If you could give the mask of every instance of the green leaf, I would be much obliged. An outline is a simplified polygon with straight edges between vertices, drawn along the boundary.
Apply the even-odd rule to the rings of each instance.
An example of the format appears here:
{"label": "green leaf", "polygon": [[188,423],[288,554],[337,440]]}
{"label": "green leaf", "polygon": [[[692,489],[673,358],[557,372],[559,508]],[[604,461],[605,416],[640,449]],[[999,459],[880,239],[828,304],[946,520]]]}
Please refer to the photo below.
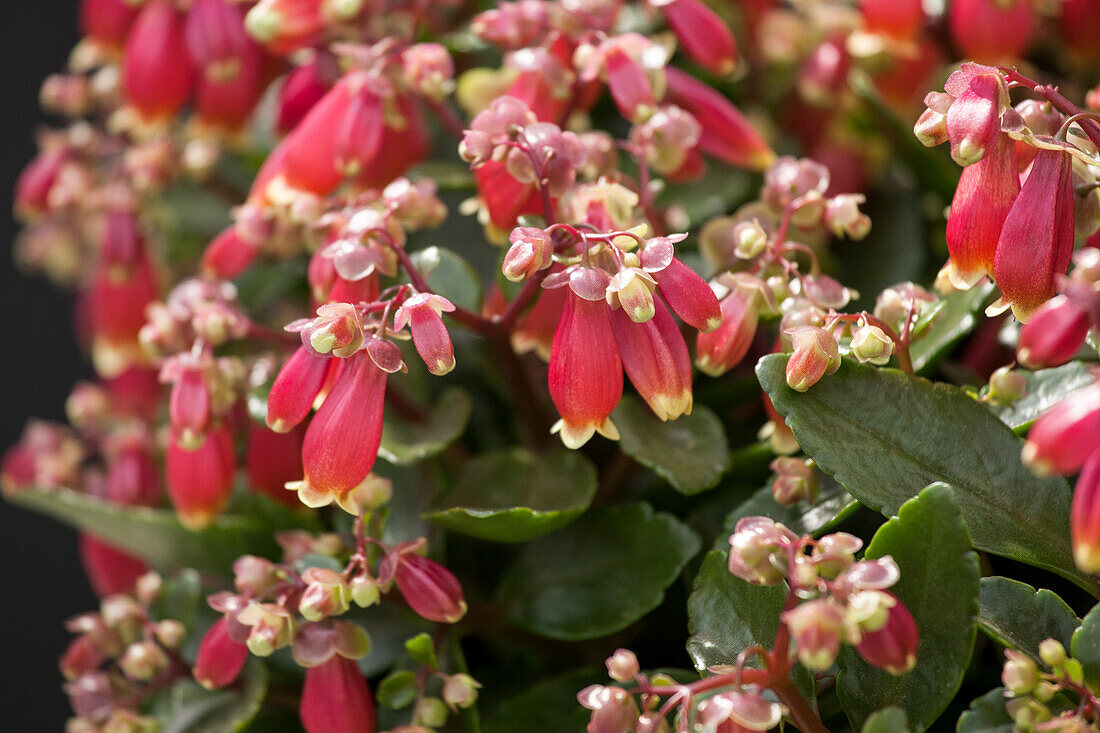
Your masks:
{"label": "green leaf", "polygon": [[592,510],[561,531],[539,538],[523,548],[505,573],[497,594],[506,615],[516,624],[538,634],[561,640],[577,640],[600,637],[625,628],[657,607],[663,599],[665,589],[674,582],[690,558],[699,550],[700,541],[695,534],[672,515],[654,512],[648,504],[633,504]]}
{"label": "green leaf", "polygon": [[426,515],[428,519],[450,530],[484,539],[503,542],[524,542],[562,527],[576,519],[591,503],[597,488],[596,468],[581,454],[573,451],[560,451],[541,458],[520,447],[480,455],[468,463],[456,484]]}
{"label": "green leaf", "polygon": [[411,659],[418,664],[433,669],[437,669],[438,665],[433,642],[431,635],[425,632],[423,632],[415,636],[406,640],[405,647]]}
{"label": "green leaf", "polygon": [[1027,381],[1027,392],[1023,397],[1010,404],[1004,405],[990,405],[990,409],[1007,425],[1015,431],[1020,432],[1030,426],[1040,415],[1054,406],[1069,394],[1093,383],[1095,379],[1083,362],[1072,362],[1059,367],[1032,372],[1021,371]]}
{"label": "green leaf", "polygon": [[849,516],[858,508],[859,504],[840,484],[829,476],[819,475],[819,494],[817,500],[812,506],[802,502],[792,506],[782,506],[775,501],[770,487],[764,487],[727,515],[724,521],[723,533],[718,539],[718,549],[728,549],[727,537],[734,532],[737,522],[746,516],[766,516],[782,523],[797,534],[817,535],[834,527]]}
{"label": "green leaf", "polygon": [[928,372],[954,345],[974,328],[994,288],[992,284],[984,283],[965,291],[957,291],[947,296],[944,300],[946,304],[920,338],[914,341],[910,349],[910,353],[915,371],[922,374]]}
{"label": "green leaf", "polygon": [[1015,729],[1014,722],[1005,709],[1004,687],[999,687],[972,701],[969,708],[959,719],[956,729],[957,733],[1014,733]]}
{"label": "green leaf", "polygon": [[269,557],[278,557],[278,548],[273,539],[273,525],[258,517],[224,514],[219,516],[205,529],[195,532],[182,528],[172,511],[119,505],[65,488],[47,490],[34,490],[19,493],[11,497],[13,503],[50,515],[62,522],[105,538],[119,548],[144,559],[151,565],[158,568],[192,567],[200,571],[225,576],[229,574],[233,561],[241,555],[252,554]]}
{"label": "green leaf", "polygon": [[758,644],[770,649],[774,642],[787,593],[786,585],[766,586],[753,585],[731,574],[727,566],[728,553],[716,550],[707,553],[695,578],[693,590],[688,602],[689,638],[687,648],[697,670],[702,674],[709,666],[734,664],[743,649]]}
{"label": "green leaf", "polygon": [[410,254],[414,264],[426,278],[433,291],[445,297],[457,305],[475,312],[480,310],[483,292],[482,280],[477,271],[463,257],[448,249],[436,246],[432,246]]}
{"label": "green leaf", "polygon": [[680,184],[667,185],[658,200],[661,205],[677,204],[681,209],[690,229],[695,229],[708,220],[732,210],[736,205],[753,197],[759,185],[759,175],[726,165],[716,160],[708,160],[704,176],[698,180]]}
{"label": "green leaf", "polygon": [[952,485],[976,548],[1052,570],[1096,594],[1097,584],[1074,565],[1068,537],[1070,490],[1064,478],[1037,478],[1020,464],[1022,441],[988,410],[956,387],[907,376],[899,372],[846,362],[836,374],[826,377],[804,394],[792,391],[785,382],[786,355],[769,355],[757,364],[757,377],[802,446],[824,472],[831,475],[867,506],[889,516],[927,484],[942,481]]}
{"label": "green leaf", "polygon": [[1100,603],[1083,618],[1081,627],[1073,635],[1070,648],[1072,657],[1076,659],[1081,663],[1084,673],[1085,682],[1094,691],[1100,690]]}
{"label": "green leaf", "polygon": [[979,628],[993,639],[1006,646],[1020,650],[1039,660],[1038,647],[1044,639],[1053,638],[1069,647],[1075,630],[1080,626],[1081,622],[1067,604],[1057,595],[1046,589],[1037,590],[1031,586],[1005,577],[994,576],[981,578]]}
{"label": "green leaf", "polygon": [[501,703],[485,721],[483,727],[485,733],[529,733],[534,730],[543,733],[575,733],[584,729],[591,713],[577,703],[577,693],[590,684],[607,682],[606,673],[591,669],[579,669],[539,682],[519,694]]}
{"label": "green leaf", "polygon": [[160,733],[228,733],[244,730],[259,711],[267,690],[268,676],[266,666],[254,657],[247,664],[243,677],[243,687],[214,691],[208,691],[189,679],[179,682],[173,686],[154,713],[161,723]]}
{"label": "green leaf", "polygon": [[862,728],[860,733],[909,733],[910,729],[907,715],[904,709],[896,706],[890,706],[871,714],[867,719]]}
{"label": "green leaf", "polygon": [[172,577],[165,580],[160,593],[152,605],[151,609],[155,618],[159,620],[172,619],[182,622],[189,634],[194,631],[200,608],[200,602],[204,608],[202,584],[198,573],[192,568],[185,568]]}
{"label": "green leaf", "polygon": [[897,704],[905,706],[913,730],[928,729],[956,694],[970,659],[976,633],[976,618],[979,607],[979,562],[951,486],[934,483],[901,507],[898,517],[889,520],[878,530],[866,550],[867,559],[891,555],[901,570],[901,579],[891,590],[915,617],[921,638],[915,668],[897,677],[866,663],[854,648],[846,646],[839,653],[837,688],[839,697],[854,727],[859,727],[874,710]]}
{"label": "green leaf", "polygon": [[377,691],[377,697],[379,704],[392,709],[401,709],[410,705],[415,701],[417,694],[417,686],[416,673],[410,670],[396,670],[384,678],[379,684]]}
{"label": "green leaf", "polygon": [[472,408],[471,397],[461,388],[452,388],[443,392],[423,423],[411,423],[387,414],[384,421],[379,454],[384,460],[397,465],[413,464],[438,454],[459,437],[465,430]]}
{"label": "green leaf", "polygon": [[641,401],[625,396],[611,417],[621,435],[620,448],[627,454],[665,479],[681,494],[694,494],[714,487],[730,467],[729,451],[724,429],[718,417],[704,406],[697,405],[691,415],[685,415],[673,421],[661,422]]}

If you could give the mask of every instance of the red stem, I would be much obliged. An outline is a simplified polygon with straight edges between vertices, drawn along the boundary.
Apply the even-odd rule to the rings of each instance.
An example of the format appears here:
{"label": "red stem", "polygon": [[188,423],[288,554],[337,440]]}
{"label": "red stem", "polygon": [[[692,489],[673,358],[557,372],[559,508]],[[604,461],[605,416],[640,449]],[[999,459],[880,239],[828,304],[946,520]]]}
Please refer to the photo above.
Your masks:
{"label": "red stem", "polygon": [[[1049,85],[1043,85],[1021,73],[1018,69],[1001,66],[999,68],[1009,81],[1025,86],[1049,102],[1060,111],[1071,116],[1080,114],[1084,111],[1059,93],[1056,87]],[[1079,123],[1084,133],[1100,148],[1100,125],[1091,120],[1081,120]]]}

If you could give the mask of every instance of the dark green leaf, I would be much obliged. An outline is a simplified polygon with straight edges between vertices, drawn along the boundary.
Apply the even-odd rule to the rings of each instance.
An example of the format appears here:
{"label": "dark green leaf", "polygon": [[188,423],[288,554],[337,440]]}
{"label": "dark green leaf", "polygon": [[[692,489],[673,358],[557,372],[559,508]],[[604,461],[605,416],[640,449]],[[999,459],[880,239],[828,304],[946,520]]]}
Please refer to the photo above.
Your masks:
{"label": "dark green leaf", "polygon": [[1008,405],[991,405],[990,409],[1008,426],[1018,432],[1029,426],[1043,413],[1055,405],[1072,392],[1092,384],[1095,380],[1083,362],[1072,362],[1059,367],[1032,372],[1021,371],[1027,380],[1027,393],[1020,399]]}
{"label": "dark green leaf", "polygon": [[845,645],[837,659],[840,672],[837,682],[838,695],[855,728],[860,726],[873,711],[891,705],[904,705],[913,730],[926,730],[940,715],[957,692],[970,659],[976,633],[976,619],[979,607],[979,562],[951,486],[934,483],[901,507],[899,514],[881,527],[868,546],[864,556],[871,559],[891,555],[901,569],[901,579],[891,590],[915,617],[921,638],[915,668],[897,677],[866,663],[854,648]]}
{"label": "dark green leaf", "polygon": [[529,733],[534,730],[543,733],[575,733],[584,729],[591,713],[577,703],[577,693],[589,685],[594,683],[607,682],[606,673],[589,669],[581,669],[539,682],[499,705],[484,722],[484,733]]}
{"label": "dark green leaf", "polygon": [[161,723],[160,733],[228,733],[244,730],[257,714],[266,694],[268,674],[265,665],[253,657],[245,668],[243,687],[209,692],[190,679],[179,682],[171,688],[162,708],[155,712]]}
{"label": "dark green leaf", "polygon": [[731,574],[727,566],[728,553],[715,550],[707,553],[695,579],[693,591],[688,601],[689,637],[687,648],[698,671],[703,672],[710,666],[735,664],[739,653],[747,647],[759,644],[768,648],[774,643],[787,592],[786,585],[768,586],[753,585]]}
{"label": "dark green leaf", "polygon": [[983,283],[965,291],[958,291],[947,296],[944,300],[946,304],[920,338],[913,342],[910,351],[914,369],[919,373],[923,374],[930,370],[950,349],[956,343],[974,328],[994,288],[990,283]]}
{"label": "dark green leaf", "polygon": [[173,619],[182,622],[189,633],[193,632],[203,598],[203,591],[198,572],[191,568],[186,568],[164,581],[161,591],[151,609],[155,618],[160,620]]}
{"label": "dark green leaf", "polygon": [[1074,633],[1071,642],[1071,656],[1081,663],[1084,673],[1086,683],[1092,690],[1100,690],[1100,605],[1096,605],[1083,619],[1081,627]]}
{"label": "dark green leaf", "polygon": [[904,709],[895,706],[891,706],[875,712],[869,716],[861,729],[861,733],[909,733],[910,729],[907,715]]}
{"label": "dark green leaf", "polygon": [[564,640],[595,638],[621,630],[659,606],[667,589],[701,545],[697,536],[671,514],[655,513],[647,504],[634,504],[593,510],[562,530],[538,539],[525,546],[507,570],[497,593],[506,615],[517,624],[541,635]]}
{"label": "dark green leaf", "polygon": [[770,486],[760,489],[750,498],[727,515],[724,522],[724,532],[718,539],[717,545],[718,549],[728,549],[727,536],[733,533],[737,522],[746,516],[766,516],[784,524],[797,534],[817,535],[834,527],[853,513],[860,504],[838,482],[828,476],[820,475],[819,495],[816,502],[811,506],[801,502],[793,506],[782,506],[773,499]]}
{"label": "dark green leaf", "polygon": [[481,277],[475,269],[461,256],[446,248],[432,246],[411,254],[412,261],[424,276],[434,292],[444,296],[456,305],[476,312],[480,309],[483,289]]}
{"label": "dark green leaf", "polygon": [[435,652],[432,638],[430,634],[423,632],[415,636],[406,640],[405,645],[406,650],[413,661],[420,665],[433,669],[438,668],[438,663]]}
{"label": "dark green leaf", "polygon": [[1028,654],[1038,660],[1038,644],[1048,638],[1054,638],[1068,647],[1074,632],[1081,622],[1067,604],[1057,595],[1046,589],[1037,590],[1031,586],[1005,577],[995,576],[981,579],[981,607],[978,623],[982,631],[1005,646],[1012,647]]}
{"label": "dark green leaf", "polygon": [[468,463],[457,483],[425,517],[451,530],[485,539],[504,542],[524,542],[565,526],[587,509],[597,489],[597,473],[591,463],[580,453],[563,451],[539,458],[521,447],[481,455]]}
{"label": "dark green leaf", "polygon": [[385,677],[379,684],[377,692],[377,697],[379,704],[394,709],[399,709],[409,706],[415,701],[417,694],[417,687],[416,674],[410,670],[396,670]]}
{"label": "dark green leaf", "polygon": [[45,491],[34,490],[20,493],[12,497],[13,503],[48,514],[70,525],[108,539],[113,545],[142,558],[157,568],[191,567],[201,571],[226,576],[234,560],[245,553],[277,558],[278,550],[272,535],[273,526],[259,518],[224,514],[218,517],[205,529],[195,532],[182,528],[172,511],[119,505],[68,489],[61,488]]}
{"label": "dark green leaf", "polygon": [[1070,489],[1063,478],[1037,478],[1020,464],[1021,440],[983,406],[957,388],[907,376],[899,372],[846,362],[836,374],[826,377],[804,394],[792,391],[785,382],[786,355],[770,355],[761,360],[756,369],[761,383],[805,450],[823,471],[833,476],[866,506],[890,516],[925,485],[941,480],[952,485],[976,548],[1052,570],[1094,593],[1098,590],[1092,579],[1078,571],[1072,559],[1068,535]]}
{"label": "dark green leaf", "polygon": [[652,469],[681,493],[692,494],[714,487],[730,466],[729,449],[721,422],[713,412],[698,404],[691,414],[666,422],[661,421],[640,401],[626,396],[611,417],[621,434],[620,448],[627,454],[643,465]]}
{"label": "dark green leaf", "polygon": [[1015,729],[1014,721],[1008,714],[1005,707],[1004,687],[999,687],[972,701],[969,708],[959,719],[956,729],[957,733],[1013,733]]}
{"label": "dark green leaf", "polygon": [[667,186],[660,199],[661,205],[674,204],[681,207],[689,227],[694,228],[701,226],[705,221],[730,211],[738,204],[747,200],[754,195],[759,182],[759,176],[744,170],[725,165],[715,160],[709,160],[703,177],[696,181]]}
{"label": "dark green leaf", "polygon": [[379,456],[393,464],[406,465],[415,463],[438,454],[459,437],[465,429],[472,409],[471,399],[465,391],[459,388],[451,388],[444,392],[433,407],[424,423],[414,423],[403,421],[387,414],[383,427]]}

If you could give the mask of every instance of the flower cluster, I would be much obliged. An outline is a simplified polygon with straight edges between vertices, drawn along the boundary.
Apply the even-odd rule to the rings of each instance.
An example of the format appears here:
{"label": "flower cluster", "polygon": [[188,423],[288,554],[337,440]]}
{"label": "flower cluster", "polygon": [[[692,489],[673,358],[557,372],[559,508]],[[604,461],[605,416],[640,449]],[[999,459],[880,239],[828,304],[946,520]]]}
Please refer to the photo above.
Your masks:
{"label": "flower cluster", "polygon": [[[1025,732],[1046,730],[1095,731],[1100,702],[1085,683],[1082,663],[1068,654],[1063,644],[1055,639],[1049,638],[1040,643],[1038,650],[1039,659],[1050,671],[1042,670],[1034,657],[1019,651],[1011,649],[1005,651],[1005,661],[1001,676],[1006,700],[1005,707],[1014,724],[1014,729]],[[1079,699],[1079,705],[1072,707],[1070,695]]]}

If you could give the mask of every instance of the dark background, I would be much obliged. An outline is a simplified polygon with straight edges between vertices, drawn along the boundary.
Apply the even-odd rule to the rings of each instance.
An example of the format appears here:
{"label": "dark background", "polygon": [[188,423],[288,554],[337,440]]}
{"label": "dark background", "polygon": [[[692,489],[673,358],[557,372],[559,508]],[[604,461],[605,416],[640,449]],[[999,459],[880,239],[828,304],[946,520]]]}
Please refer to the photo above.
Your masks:
{"label": "dark background", "polygon": [[[15,271],[10,248],[18,228],[11,215],[12,186],[23,165],[35,154],[34,131],[44,121],[37,105],[38,85],[50,72],[60,70],[76,40],[76,0],[8,0],[0,4],[0,163],[0,208],[3,228],[0,246],[0,451],[15,443],[29,415],[61,420],[68,390],[77,379],[90,376],[92,370],[77,348],[72,334],[72,298],[57,291],[42,278]],[[56,663],[70,636],[63,628],[64,619],[94,607],[95,600],[79,566],[75,533],[50,519],[24,512],[0,500],[0,654],[3,712],[0,729],[30,733],[62,730],[64,721],[70,714]]]}

